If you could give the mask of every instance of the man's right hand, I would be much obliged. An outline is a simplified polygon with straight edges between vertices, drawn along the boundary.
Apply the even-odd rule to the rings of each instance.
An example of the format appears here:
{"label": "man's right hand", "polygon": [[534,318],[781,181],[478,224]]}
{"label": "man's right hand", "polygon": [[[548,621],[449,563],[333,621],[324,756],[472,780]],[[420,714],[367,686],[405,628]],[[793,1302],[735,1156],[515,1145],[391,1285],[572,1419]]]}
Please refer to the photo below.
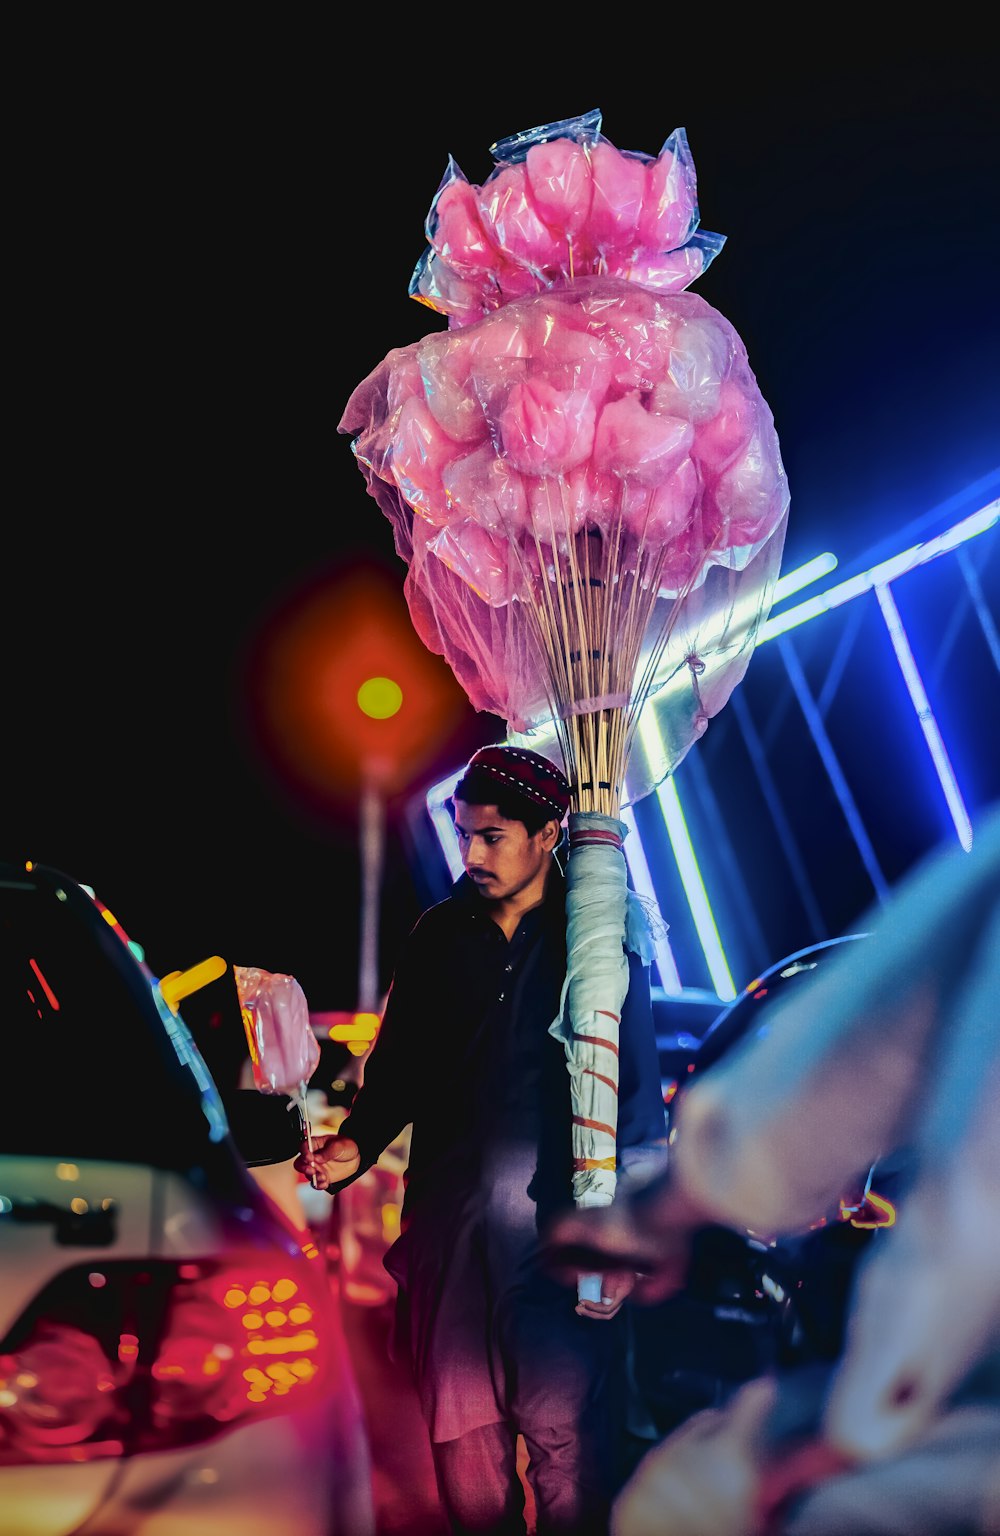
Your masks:
{"label": "man's right hand", "polygon": [[619,1198],[606,1208],[570,1209],[553,1218],[543,1236],[542,1259],[551,1274],[563,1283],[575,1286],[580,1272],[595,1272],[604,1275],[624,1271],[634,1273],[635,1283],[630,1295],[637,1303],[656,1304],[685,1287],[695,1233],[712,1218],[678,1190],[672,1177],[662,1174],[642,1188]]}
{"label": "man's right hand", "polygon": [[347,1179],[357,1172],[361,1160],[358,1145],[349,1137],[334,1134],[313,1138],[311,1150],[308,1143],[303,1143],[300,1152],[293,1165],[295,1169],[307,1177],[315,1189],[324,1190]]}

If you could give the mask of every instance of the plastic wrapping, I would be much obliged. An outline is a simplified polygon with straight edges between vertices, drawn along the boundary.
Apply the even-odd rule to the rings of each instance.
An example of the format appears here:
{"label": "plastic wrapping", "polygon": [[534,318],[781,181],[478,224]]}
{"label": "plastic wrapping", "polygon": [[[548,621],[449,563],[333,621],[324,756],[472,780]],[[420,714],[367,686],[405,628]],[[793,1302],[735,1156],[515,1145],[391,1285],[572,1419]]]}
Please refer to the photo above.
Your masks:
{"label": "plastic wrapping", "polygon": [[724,244],[724,236],[699,231],[696,176],[684,128],[674,130],[657,155],[620,150],[601,133],[602,114],[596,109],[579,117],[553,122],[494,143],[494,170],[480,186],[471,184],[451,157],[424,224],[428,246],[413,272],[410,295],[448,317],[449,328],[465,326],[515,300],[592,275],[620,277],[666,293],[685,288],[702,273]]}
{"label": "plastic wrapping", "polygon": [[[405,591],[414,627],[427,648],[445,658],[475,708],[504,718],[512,732],[529,733],[559,711],[538,634],[538,612],[558,606],[568,557],[618,589],[609,609],[608,652],[639,643],[633,684],[658,700],[663,750],[645,748],[630,761],[623,801],[639,799],[671,772],[742,678],[780,566],[789,498],[773,420],[733,325],[696,293],[654,294],[633,281],[593,276],[509,304],[475,323],[395,349],[353,392],[342,421],[372,493],[393,526],[396,549],[408,566]],[[642,636],[637,638],[633,587],[659,594]]]}

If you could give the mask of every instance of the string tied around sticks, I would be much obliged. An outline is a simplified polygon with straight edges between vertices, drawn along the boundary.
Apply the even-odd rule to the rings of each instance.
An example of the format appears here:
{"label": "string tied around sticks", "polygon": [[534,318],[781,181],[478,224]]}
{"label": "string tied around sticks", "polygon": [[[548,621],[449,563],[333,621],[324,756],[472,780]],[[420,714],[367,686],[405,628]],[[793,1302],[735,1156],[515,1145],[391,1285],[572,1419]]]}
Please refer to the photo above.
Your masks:
{"label": "string tied around sticks", "polygon": [[607,709],[626,709],[630,702],[630,695],[626,692],[616,692],[570,701],[560,707],[559,712],[560,719],[580,715],[591,715]]}

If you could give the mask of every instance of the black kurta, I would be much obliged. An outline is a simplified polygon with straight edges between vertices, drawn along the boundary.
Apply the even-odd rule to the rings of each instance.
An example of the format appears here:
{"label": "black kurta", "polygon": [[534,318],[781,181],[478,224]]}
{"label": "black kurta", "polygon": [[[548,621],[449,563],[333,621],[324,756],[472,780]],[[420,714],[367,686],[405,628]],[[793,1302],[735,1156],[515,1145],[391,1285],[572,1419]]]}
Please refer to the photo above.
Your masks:
{"label": "black kurta", "polygon": [[[509,943],[473,883],[463,874],[449,897],[423,914],[403,945],[364,1083],[340,1132],[356,1141],[362,1154],[358,1178],[409,1123],[412,1127],[400,1236],[384,1260],[399,1287],[396,1337],[408,1341],[417,1386],[432,1440],[445,1440],[527,1410],[548,1415],[551,1424],[601,1387],[612,1351],[623,1347],[614,1325],[576,1316],[574,1292],[545,1275],[537,1260],[538,1236],[554,1212],[572,1204],[571,1084],[564,1045],[548,1032],[559,1008],[566,959],[564,880],[554,862],[545,903],[525,914]],[[629,954],[630,980],[620,1030],[618,1166],[663,1150],[665,1121],[648,980],[642,961]]]}

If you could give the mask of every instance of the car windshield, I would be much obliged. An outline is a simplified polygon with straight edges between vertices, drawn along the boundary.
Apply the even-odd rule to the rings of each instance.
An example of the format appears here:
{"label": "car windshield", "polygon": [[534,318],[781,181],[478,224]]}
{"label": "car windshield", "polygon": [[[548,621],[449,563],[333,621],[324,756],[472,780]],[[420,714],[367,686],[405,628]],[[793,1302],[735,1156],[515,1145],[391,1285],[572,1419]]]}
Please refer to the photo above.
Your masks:
{"label": "car windshield", "polygon": [[199,1057],[190,1048],[187,1029],[160,1019],[147,975],[94,903],[76,884],[48,875],[20,873],[7,866],[0,868],[0,1035],[6,1103],[0,1122],[0,1152],[113,1160],[185,1168],[202,1161],[209,1146],[224,1134],[225,1123],[217,1093]]}

